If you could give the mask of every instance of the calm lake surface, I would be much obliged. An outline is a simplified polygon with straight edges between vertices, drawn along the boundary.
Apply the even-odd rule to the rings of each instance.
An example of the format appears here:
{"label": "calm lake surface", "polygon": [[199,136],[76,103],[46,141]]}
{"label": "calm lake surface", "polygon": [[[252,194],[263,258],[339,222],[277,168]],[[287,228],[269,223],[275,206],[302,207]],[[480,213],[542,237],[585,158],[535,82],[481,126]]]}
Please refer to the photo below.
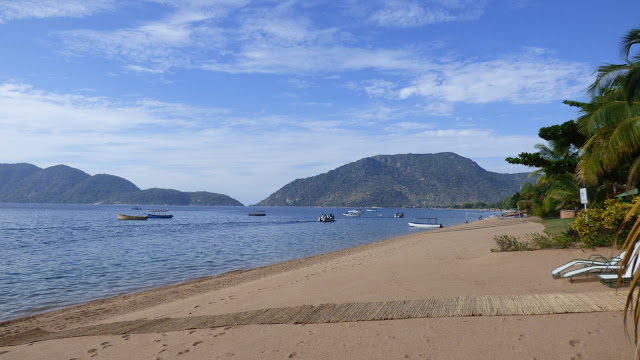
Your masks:
{"label": "calm lake surface", "polygon": [[[132,210],[130,206],[118,205],[24,204],[0,204],[0,321],[97,299],[175,283],[200,277],[216,275],[233,270],[246,269],[333,251],[416,232],[429,230],[409,228],[407,221],[415,221],[417,217],[436,217],[445,227],[478,219],[479,213],[460,210],[410,209],[378,209],[374,212],[364,211],[360,217],[343,217],[347,208],[251,207],[221,207],[169,206],[173,219],[151,219],[144,221],[118,221],[115,213],[142,215],[144,211],[159,208],[143,206],[141,210]],[[317,216],[330,213],[337,215],[334,223],[318,223]],[[265,217],[248,216],[248,213],[259,209],[267,212]],[[394,212],[404,212],[405,218],[393,218]],[[496,213],[486,212],[482,216],[487,217]]]}

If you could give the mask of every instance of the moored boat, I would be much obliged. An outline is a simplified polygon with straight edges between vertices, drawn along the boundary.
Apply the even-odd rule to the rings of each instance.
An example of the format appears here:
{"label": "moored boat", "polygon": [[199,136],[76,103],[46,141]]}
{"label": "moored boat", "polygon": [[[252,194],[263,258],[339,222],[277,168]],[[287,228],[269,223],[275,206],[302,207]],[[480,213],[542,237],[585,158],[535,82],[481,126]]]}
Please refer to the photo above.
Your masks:
{"label": "moored boat", "polygon": [[360,213],[358,212],[352,212],[348,211],[348,212],[343,213],[343,216],[358,217],[360,216]]}
{"label": "moored boat", "polygon": [[327,215],[326,214],[322,214],[322,215],[318,217],[318,222],[331,222],[335,221],[335,218],[333,214],[332,213]]}
{"label": "moored boat", "polygon": [[120,220],[147,220],[148,217],[146,216],[126,215],[122,214],[117,214],[117,218]]}
{"label": "moored boat", "polygon": [[519,218],[523,217],[523,214],[519,211],[514,209],[510,209],[510,210],[503,211],[498,217],[499,218]]}
{"label": "moored boat", "polygon": [[168,210],[151,210],[146,214],[148,218],[159,218],[168,219],[173,217],[173,215],[172,214],[168,214]]}
{"label": "moored boat", "polygon": [[362,210],[360,209],[356,209],[352,210],[349,210],[342,214],[345,216],[352,216],[356,217],[361,215],[362,214]]}
{"label": "moored boat", "polygon": [[266,216],[266,214],[264,210],[256,210],[255,212],[251,212],[247,215],[252,216]]}
{"label": "moored boat", "polygon": [[418,222],[408,222],[408,223],[410,227],[423,228],[442,228],[443,226],[442,224],[437,222],[437,218],[416,218],[422,221]]}
{"label": "moored boat", "polygon": [[402,218],[404,217],[404,213],[402,212],[398,212],[400,213],[394,213],[394,218]]}

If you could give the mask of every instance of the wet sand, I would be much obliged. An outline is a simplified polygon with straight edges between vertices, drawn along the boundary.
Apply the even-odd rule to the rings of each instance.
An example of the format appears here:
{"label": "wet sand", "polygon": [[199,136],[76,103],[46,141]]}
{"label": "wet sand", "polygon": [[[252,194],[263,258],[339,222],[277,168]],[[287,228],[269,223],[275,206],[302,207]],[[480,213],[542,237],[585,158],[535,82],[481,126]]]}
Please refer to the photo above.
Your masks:
{"label": "wet sand", "polygon": [[[424,300],[431,301],[453,299],[458,297],[521,296],[536,294],[568,294],[617,292],[600,284],[595,277],[581,278],[571,283],[567,280],[554,280],[550,275],[551,269],[574,258],[585,258],[595,251],[604,255],[616,254],[614,249],[583,250],[579,249],[547,250],[511,253],[492,253],[490,249],[496,247],[493,236],[505,234],[519,236],[542,231],[541,224],[519,220],[477,222],[439,230],[431,230],[323,255],[207,278],[18,319],[0,324],[0,359],[82,359],[89,358],[122,359],[142,358],[157,359],[329,359],[489,359],[512,358],[547,359],[589,359],[632,358],[636,347],[626,335],[621,311],[601,311],[536,315],[432,317],[369,321],[231,325],[212,327],[198,320],[213,316],[268,309],[277,316],[278,308]],[[98,335],[91,335],[90,328],[109,328]],[[624,288],[617,291],[620,297],[626,295]],[[173,328],[170,324],[182,323],[183,327]],[[48,336],[64,338],[44,340]],[[153,324],[141,331],[143,324]]]}

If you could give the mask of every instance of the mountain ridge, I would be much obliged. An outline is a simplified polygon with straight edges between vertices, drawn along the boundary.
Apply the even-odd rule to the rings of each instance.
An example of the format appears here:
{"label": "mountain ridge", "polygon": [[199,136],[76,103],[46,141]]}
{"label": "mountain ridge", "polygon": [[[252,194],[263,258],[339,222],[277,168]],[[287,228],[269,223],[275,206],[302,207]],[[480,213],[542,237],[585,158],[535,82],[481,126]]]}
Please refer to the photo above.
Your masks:
{"label": "mountain ridge", "polygon": [[496,203],[517,192],[527,179],[528,173],[504,174],[487,171],[471,160],[450,152],[431,154],[414,154],[380,155],[364,158],[318,175],[292,181],[256,205],[263,206],[343,206],[418,207],[444,207],[477,202]]}
{"label": "mountain ridge", "polygon": [[157,205],[210,205],[243,206],[239,201],[223,194],[200,191],[196,192],[182,192],[177,190],[155,188],[142,190],[128,180],[114,175],[102,174],[90,175],[78,169],[63,165],[57,165],[42,169],[32,164],[22,163],[16,164],[0,164],[0,202],[29,203],[91,203]]}

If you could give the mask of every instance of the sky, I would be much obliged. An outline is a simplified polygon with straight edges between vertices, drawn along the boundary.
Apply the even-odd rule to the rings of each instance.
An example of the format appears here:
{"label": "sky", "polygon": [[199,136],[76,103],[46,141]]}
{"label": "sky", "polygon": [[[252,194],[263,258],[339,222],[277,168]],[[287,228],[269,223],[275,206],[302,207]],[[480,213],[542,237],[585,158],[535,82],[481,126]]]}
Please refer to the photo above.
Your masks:
{"label": "sky", "polygon": [[627,30],[640,26],[640,0],[549,0],[293,0],[289,1],[213,0],[0,0],[0,163],[30,163],[43,168],[64,163],[93,175],[105,173],[128,179],[142,189],[157,187],[188,191],[207,191],[229,195],[246,205],[255,204],[295,179],[317,175],[369,156],[453,152],[471,159],[490,172],[513,173],[533,170],[505,162],[504,158],[535,150],[534,145],[545,142],[537,136],[539,129],[579,117],[575,109],[561,103],[565,100],[589,101],[585,91],[594,78],[594,70],[602,64],[622,62],[617,46]]}

